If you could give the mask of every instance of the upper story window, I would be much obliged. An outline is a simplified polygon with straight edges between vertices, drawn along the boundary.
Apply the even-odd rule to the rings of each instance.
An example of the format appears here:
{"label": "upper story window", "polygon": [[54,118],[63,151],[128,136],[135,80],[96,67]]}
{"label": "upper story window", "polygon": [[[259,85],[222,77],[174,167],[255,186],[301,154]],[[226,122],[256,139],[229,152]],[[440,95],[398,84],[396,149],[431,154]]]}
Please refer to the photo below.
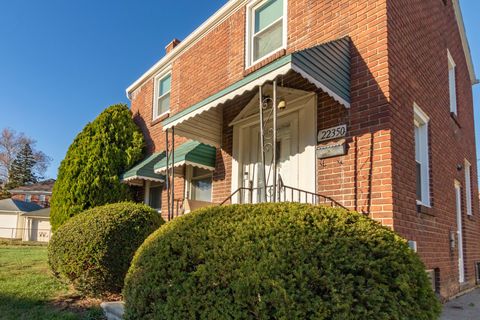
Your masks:
{"label": "upper story window", "polygon": [[26,194],[25,197],[25,202],[31,202],[31,195],[30,194]]}
{"label": "upper story window", "polygon": [[456,65],[449,51],[447,49],[448,59],[448,69],[449,85],[450,107],[450,112],[456,115],[457,115],[457,103],[456,82]]}
{"label": "upper story window", "polygon": [[429,117],[416,105],[414,107],[414,120],[415,142],[416,179],[416,187],[417,203],[426,206],[430,206],[430,184],[429,161],[428,131]]}
{"label": "upper story window", "polygon": [[466,205],[466,210],[468,215],[472,215],[473,214],[472,209],[472,200],[471,179],[471,165],[466,159],[465,161],[465,185]]}
{"label": "upper story window", "polygon": [[253,1],[247,8],[247,31],[247,66],[250,66],[286,47],[286,8],[287,0],[264,0],[262,1]]}
{"label": "upper story window", "polygon": [[41,203],[45,203],[46,201],[46,196],[45,195],[41,195],[39,196],[39,200]]}
{"label": "upper story window", "polygon": [[153,119],[157,118],[170,112],[170,102],[171,80],[171,73],[162,76],[156,78],[155,89],[155,98]]}

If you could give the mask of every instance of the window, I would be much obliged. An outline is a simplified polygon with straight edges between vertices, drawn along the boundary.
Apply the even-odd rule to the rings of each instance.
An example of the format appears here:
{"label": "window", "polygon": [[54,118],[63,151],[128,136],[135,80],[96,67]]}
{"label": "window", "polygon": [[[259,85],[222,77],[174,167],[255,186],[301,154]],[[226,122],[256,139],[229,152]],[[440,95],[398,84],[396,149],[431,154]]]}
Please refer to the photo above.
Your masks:
{"label": "window", "polygon": [[211,171],[195,167],[191,167],[191,176],[190,183],[191,187],[190,190],[191,200],[196,200],[200,201],[211,202],[212,194],[212,173]]}
{"label": "window", "polygon": [[450,112],[456,115],[457,115],[457,106],[456,85],[456,65],[449,51],[447,49],[448,59],[448,71],[449,85],[450,107]]}
{"label": "window", "polygon": [[455,206],[456,206],[457,226],[457,238],[458,260],[459,280],[460,284],[465,282],[465,266],[464,262],[463,241],[462,215],[461,206],[461,187],[460,183],[456,179],[454,184],[455,188],[455,197],[456,201]]}
{"label": "window", "polygon": [[472,209],[472,202],[471,181],[471,165],[466,159],[465,161],[465,189],[466,203],[466,207],[467,215],[471,215],[473,214]]}
{"label": "window", "polygon": [[148,203],[150,207],[155,209],[159,211],[161,208],[162,201],[161,200],[162,191],[163,187],[161,186],[151,186],[149,189],[149,203]]}
{"label": "window", "polygon": [[265,0],[253,2],[247,9],[247,27],[248,31],[247,46],[247,65],[250,66],[283,48],[286,48],[286,4],[287,0]]}
{"label": "window", "polygon": [[171,80],[171,73],[156,79],[156,99],[154,107],[154,113],[153,118],[155,119],[163,115],[168,113],[170,110],[170,102]]}
{"label": "window", "polygon": [[31,195],[30,194],[26,194],[25,197],[25,202],[31,202]]}
{"label": "window", "polygon": [[46,200],[46,196],[44,195],[40,195],[39,198],[40,203],[43,203],[41,204],[45,203]]}
{"label": "window", "polygon": [[416,105],[414,107],[414,121],[415,143],[416,178],[416,189],[417,203],[426,206],[430,206],[430,190],[429,158],[428,135],[428,125],[429,119],[423,111]]}

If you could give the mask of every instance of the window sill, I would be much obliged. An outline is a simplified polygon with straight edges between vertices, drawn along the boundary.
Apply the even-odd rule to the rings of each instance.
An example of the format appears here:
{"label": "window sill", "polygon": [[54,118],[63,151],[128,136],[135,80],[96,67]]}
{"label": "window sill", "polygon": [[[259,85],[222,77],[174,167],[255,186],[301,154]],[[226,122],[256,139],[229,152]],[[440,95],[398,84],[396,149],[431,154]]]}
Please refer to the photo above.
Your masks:
{"label": "window sill", "polygon": [[453,112],[450,112],[450,115],[451,117],[459,128],[461,128],[461,126],[458,119],[458,115]]}
{"label": "window sill", "polygon": [[164,113],[152,120],[151,125],[153,126],[161,122],[166,119],[170,116],[170,112],[165,112],[167,113]]}

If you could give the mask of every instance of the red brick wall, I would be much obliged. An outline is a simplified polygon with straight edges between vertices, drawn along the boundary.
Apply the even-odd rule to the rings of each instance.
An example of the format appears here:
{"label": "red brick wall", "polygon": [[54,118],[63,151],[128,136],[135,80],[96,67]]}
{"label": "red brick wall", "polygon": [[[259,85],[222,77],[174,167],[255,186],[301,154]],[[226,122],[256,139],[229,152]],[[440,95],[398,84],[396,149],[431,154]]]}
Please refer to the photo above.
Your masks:
{"label": "red brick wall", "polygon": [[[445,6],[440,0],[389,0],[388,5],[389,51],[391,107],[393,116],[392,125],[394,212],[394,229],[409,239],[418,241],[418,251],[428,268],[439,268],[441,292],[442,296],[450,296],[458,292],[458,262],[457,249],[449,250],[449,233],[456,230],[454,178],[465,184],[465,172],[456,170],[457,164],[463,164],[466,158],[472,165],[472,200],[474,216],[467,219],[465,209],[465,190],[462,188],[463,206],[464,244],[466,271],[466,278],[470,285],[474,284],[474,261],[480,260],[480,219],[478,205],[477,173],[471,84],[456,20],[451,1]],[[416,206],[413,107],[414,101],[430,118],[429,128],[431,189],[430,191],[432,207],[428,214],[417,213]],[[449,49],[457,65],[458,124],[450,115],[448,80],[447,48]]]}
{"label": "red brick wall", "polygon": [[[45,195],[45,202],[40,201],[40,195],[38,194],[32,194],[31,197],[31,202],[34,203],[35,203],[43,207],[49,207],[50,199],[51,199],[51,195]],[[12,199],[20,200],[21,201],[25,201],[26,197],[26,195],[24,194],[13,194],[12,197]]]}
{"label": "red brick wall", "polygon": [[[317,116],[318,130],[344,123],[348,125],[348,155],[317,162],[318,191],[335,199],[350,208],[367,213],[373,218],[392,227],[406,238],[418,241],[418,250],[428,268],[440,268],[442,295],[450,296],[458,291],[456,260],[456,253],[449,253],[448,231],[455,228],[455,219],[453,179],[464,182],[464,171],[456,172],[456,164],[467,158],[472,165],[474,218],[465,220],[466,278],[473,284],[473,262],[479,259],[480,241],[476,162],[471,87],[452,6],[445,7],[441,0],[288,0],[288,48],[281,55],[349,35],[352,41],[351,96],[351,108],[347,111],[327,95],[319,91]],[[172,62],[171,110],[173,114],[202,100],[244,77],[247,73],[259,68],[270,60],[244,71],[245,9],[241,9],[229,17]],[[431,117],[430,140],[431,195],[433,207],[429,215],[417,213],[415,203],[415,171],[413,129],[413,105],[414,101]],[[132,111],[137,122],[143,129],[151,152],[164,150],[165,137],[159,121],[152,122],[153,94],[153,78],[150,78],[132,93]],[[214,202],[220,202],[231,193],[232,129],[228,124],[241,108],[241,102],[223,106],[224,118],[222,149],[217,152],[217,169],[214,175]],[[459,127],[449,115],[446,47],[448,46],[457,64],[459,121]],[[183,183],[176,182],[177,191],[179,198],[183,193]],[[176,145],[183,141],[177,138]]]}
{"label": "red brick wall", "polygon": [[[384,148],[382,152],[388,154],[389,142],[388,121],[386,117],[388,92],[386,38],[386,6],[385,1],[350,0],[334,1],[290,0],[288,4],[288,47],[285,54],[349,35],[353,41],[352,56],[352,108],[347,118],[352,136],[361,135],[361,137],[350,139],[350,150],[357,150],[355,157],[351,152],[344,160],[344,166],[338,165],[338,158],[326,161],[328,169],[334,172],[342,171],[346,177],[342,185],[349,190],[342,200],[350,207],[375,213],[373,217],[391,225],[392,197],[384,198],[391,193],[391,184],[387,176],[391,168],[390,158],[377,152],[370,153],[371,134],[375,137],[373,143]],[[172,65],[172,75],[171,108],[173,114],[209,96],[239,80],[247,73],[270,61],[270,59],[244,71],[245,9],[242,8],[228,18],[177,58]],[[159,151],[164,149],[164,138],[160,123],[152,122],[153,94],[153,80],[149,79],[132,94],[132,112],[143,129],[151,150]],[[230,194],[231,170],[231,128],[224,126],[223,149],[218,152],[217,170],[214,176],[214,201],[221,201]],[[319,182],[320,190],[330,194],[340,187],[335,175],[329,177]],[[319,127],[329,126],[325,112],[321,111],[319,115]],[[373,186],[371,180],[382,178],[382,184]],[[374,198],[362,193],[367,189],[374,192]],[[372,157],[381,158],[383,161],[371,161]],[[359,167],[368,168],[354,174]],[[319,176],[323,174],[326,169],[319,169]],[[328,109],[328,105],[322,104]]]}

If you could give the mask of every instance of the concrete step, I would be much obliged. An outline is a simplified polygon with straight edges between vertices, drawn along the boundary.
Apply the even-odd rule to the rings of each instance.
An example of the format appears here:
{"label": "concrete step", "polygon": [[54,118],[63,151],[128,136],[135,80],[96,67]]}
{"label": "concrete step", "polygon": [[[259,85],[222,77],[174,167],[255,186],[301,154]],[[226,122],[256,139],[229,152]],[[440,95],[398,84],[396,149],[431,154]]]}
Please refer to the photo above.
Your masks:
{"label": "concrete step", "polygon": [[121,320],[123,319],[124,309],[124,302],[104,302],[100,304],[102,308],[104,312],[104,313],[108,320]]}

